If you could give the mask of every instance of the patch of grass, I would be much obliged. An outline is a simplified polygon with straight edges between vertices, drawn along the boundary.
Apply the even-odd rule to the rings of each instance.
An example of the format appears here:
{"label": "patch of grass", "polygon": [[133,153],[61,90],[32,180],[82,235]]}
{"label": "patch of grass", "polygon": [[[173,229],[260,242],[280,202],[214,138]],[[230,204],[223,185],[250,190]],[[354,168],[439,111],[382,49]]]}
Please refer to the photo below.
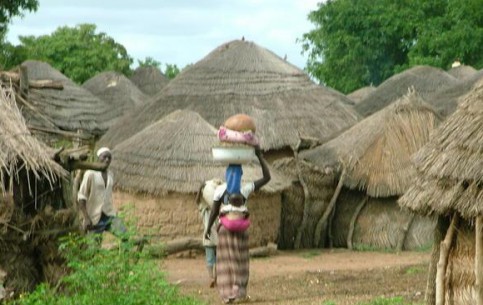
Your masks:
{"label": "patch of grass", "polygon": [[380,248],[375,246],[357,243],[353,245],[353,249],[356,251],[367,252],[379,252],[390,253],[394,253],[397,252],[393,249],[387,248]]}
{"label": "patch of grass", "polygon": [[320,305],[335,305],[337,304],[333,301],[329,300],[325,301]]}
{"label": "patch of grass", "polygon": [[426,271],[426,268],[425,268],[421,266],[412,266],[414,267],[410,267],[405,270],[405,274],[411,275],[412,274],[417,274],[422,273]]}
{"label": "patch of grass", "polygon": [[310,251],[305,251],[299,255],[301,255],[301,257],[308,259],[318,256],[323,252],[319,250],[308,250]]}
{"label": "patch of grass", "polygon": [[399,297],[390,297],[388,298],[384,297],[380,297],[368,302],[357,303],[359,304],[357,305],[417,305],[419,304],[411,303],[404,301],[403,297],[397,296]]}
{"label": "patch of grass", "polygon": [[430,242],[426,244],[419,247],[420,248],[415,249],[415,251],[420,252],[425,252],[423,253],[431,252],[433,245],[433,244],[434,243]]}

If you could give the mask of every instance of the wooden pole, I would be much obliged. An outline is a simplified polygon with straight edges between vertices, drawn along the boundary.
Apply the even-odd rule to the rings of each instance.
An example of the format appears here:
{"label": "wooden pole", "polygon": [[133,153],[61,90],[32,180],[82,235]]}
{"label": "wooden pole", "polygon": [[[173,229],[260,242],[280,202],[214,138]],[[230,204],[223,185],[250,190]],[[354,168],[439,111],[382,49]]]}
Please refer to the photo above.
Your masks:
{"label": "wooden pole", "polygon": [[294,159],[299,180],[304,192],[304,206],[302,222],[300,226],[297,231],[296,237],[294,243],[294,249],[300,249],[301,245],[301,240],[303,232],[306,228],[309,214],[310,204],[310,194],[307,186],[303,177],[302,171],[299,163],[298,154],[298,149],[301,143],[300,139],[299,142],[294,150]]}
{"label": "wooden pole", "polygon": [[335,206],[335,204],[342,188],[346,175],[346,171],[345,167],[344,167],[337,186],[335,191],[326,209],[321,217],[318,222],[316,226],[314,237],[314,243],[315,247],[319,247],[320,241],[320,236],[326,222],[331,213]]}
{"label": "wooden pole", "polygon": [[475,236],[475,281],[475,288],[477,305],[483,305],[483,256],[482,258],[483,252],[483,216],[480,215],[476,217]]}
{"label": "wooden pole", "polygon": [[396,250],[398,253],[402,251],[403,251],[404,245],[405,242],[410,228],[415,218],[415,214],[411,212],[410,213],[409,218],[408,220],[399,233],[397,247],[396,245]]}
{"label": "wooden pole", "polygon": [[19,74],[19,80],[20,94],[23,98],[27,99],[28,98],[29,90],[28,69],[26,66],[22,65],[20,65]]}
{"label": "wooden pole", "polygon": [[362,210],[367,202],[369,197],[366,195],[359,204],[356,209],[352,217],[351,221],[347,238],[347,245],[349,250],[353,250],[353,235],[355,227],[356,222],[359,215]]}
{"label": "wooden pole", "polygon": [[449,252],[452,246],[453,237],[455,232],[456,227],[458,226],[459,216],[455,213],[452,218],[451,222],[445,237],[440,246],[440,255],[437,267],[436,282],[436,305],[445,305],[445,277],[448,261]]}

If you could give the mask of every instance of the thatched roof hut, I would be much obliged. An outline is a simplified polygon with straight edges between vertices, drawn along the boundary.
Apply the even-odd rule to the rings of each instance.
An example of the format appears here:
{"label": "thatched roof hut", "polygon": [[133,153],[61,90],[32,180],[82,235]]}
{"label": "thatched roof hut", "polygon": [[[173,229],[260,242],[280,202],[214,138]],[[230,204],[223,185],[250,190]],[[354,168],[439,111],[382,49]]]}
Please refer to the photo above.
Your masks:
{"label": "thatched roof hut", "polygon": [[142,109],[138,108],[128,117],[121,118],[100,140],[101,145],[114,146],[176,109],[188,109],[198,113],[213,126],[218,127],[230,116],[236,113],[244,113],[249,115],[256,121],[257,133],[262,141],[262,150],[280,149],[295,146],[301,137],[312,137],[326,140],[355,123],[359,117],[352,108],[344,103],[352,103],[346,96],[333,90],[327,90],[311,81],[306,73],[268,50],[248,41],[236,40],[221,45],[195,64],[185,69],[162,90],[157,99]]}
{"label": "thatched roof hut", "polygon": [[[483,239],[481,235],[483,222],[483,80],[480,80],[469,94],[464,97],[455,113],[448,118],[434,134],[429,142],[418,153],[414,159],[418,173],[417,178],[405,194],[399,199],[399,205],[424,215],[433,214],[439,215],[442,225],[435,234],[441,238],[434,243],[433,258],[428,279],[428,293],[433,299],[451,301],[455,304],[482,304],[483,298],[482,281]],[[451,217],[451,223],[444,221]]]}
{"label": "thatched roof hut", "polygon": [[[28,95],[28,99],[34,107],[46,117],[50,118],[52,122],[62,130],[73,131],[81,130],[87,133],[99,135],[106,131],[114,118],[112,111],[108,104],[101,100],[85,89],[76,84],[61,73],[53,68],[49,64],[42,62],[29,60],[22,63],[22,66],[27,67],[28,77],[29,80],[49,80],[60,81],[63,86],[62,90],[47,88],[30,88]],[[30,118],[27,113],[26,118],[30,125]]]}
{"label": "thatched roof hut", "polygon": [[470,66],[464,65],[459,65],[461,66],[453,67],[449,70],[448,69],[448,73],[458,79],[462,80],[470,77],[474,75],[474,74],[479,71]]}
{"label": "thatched roof hut", "polygon": [[86,89],[109,105],[111,114],[114,119],[120,117],[135,107],[144,105],[148,102],[149,97],[139,90],[127,77],[120,73],[110,71],[112,72],[106,72],[100,73],[85,82],[82,87]]}
{"label": "thatched roof hut", "polygon": [[160,92],[168,83],[169,79],[161,73],[160,69],[156,67],[152,66],[144,66],[136,68],[130,78],[131,81],[145,94],[149,96],[153,96]]}
{"label": "thatched roof hut", "polygon": [[[335,214],[334,231],[341,231],[340,227],[349,227],[352,219],[356,219],[362,208],[368,205],[377,198],[391,198],[391,205],[396,206],[396,199],[406,191],[416,173],[414,168],[411,164],[411,155],[418,151],[429,139],[430,132],[439,124],[440,119],[433,109],[423,101],[416,92],[411,91],[392,104],[361,121],[334,139],[314,149],[302,152],[299,156],[321,168],[332,167],[342,173],[340,179],[346,189],[353,190],[352,209],[357,211],[353,218],[350,214],[338,215],[343,210],[341,200],[348,202],[348,198],[339,197]],[[374,228],[363,228],[359,222],[359,230],[374,230]],[[395,245],[392,243],[388,245],[377,245],[389,248]],[[396,221],[388,220],[389,225],[395,225]],[[365,239],[373,238],[377,242],[378,236],[371,236]],[[400,214],[400,218],[407,218],[412,222],[409,218]],[[382,223],[374,221],[374,225]],[[368,233],[360,232],[360,236]],[[402,229],[398,226],[395,231]],[[361,191],[364,196],[359,196]],[[392,209],[388,204],[387,209]]]}
{"label": "thatched roof hut", "polygon": [[364,99],[370,94],[374,92],[376,89],[376,87],[372,86],[367,86],[356,90],[346,96],[349,98],[356,104],[360,102]]}
{"label": "thatched roof hut", "polygon": [[424,100],[428,101],[428,95],[441,89],[449,86],[458,82],[458,80],[441,69],[427,66],[415,66],[415,67],[394,75],[379,85],[375,91],[370,94],[354,107],[361,115],[365,117],[385,107],[407,93],[408,88],[413,87],[421,96]]}
{"label": "thatched roof hut", "polygon": [[[139,216],[144,230],[151,229],[163,239],[171,239],[175,237],[201,237],[201,223],[198,218],[196,206],[193,202],[197,191],[203,182],[215,178],[223,179],[227,165],[215,163],[212,157],[211,148],[218,144],[215,128],[208,123],[198,114],[188,110],[177,110],[116,146],[113,153],[112,169],[116,178],[116,187],[119,191],[117,196],[120,201],[134,202],[136,212]],[[261,244],[266,241],[275,242],[280,222],[280,192],[290,184],[283,176],[272,170],[272,180],[257,194],[249,199],[253,224],[251,228],[252,236],[251,244]],[[243,165],[244,174],[243,178],[250,181],[261,178],[261,167],[254,164]],[[174,219],[168,216],[176,212],[177,216]]]}

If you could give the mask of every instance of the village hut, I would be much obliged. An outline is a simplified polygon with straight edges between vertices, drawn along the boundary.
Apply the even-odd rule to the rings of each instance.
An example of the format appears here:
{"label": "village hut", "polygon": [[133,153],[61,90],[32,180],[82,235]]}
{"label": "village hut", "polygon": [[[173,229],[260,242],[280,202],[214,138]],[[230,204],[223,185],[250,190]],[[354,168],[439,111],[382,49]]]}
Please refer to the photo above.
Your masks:
{"label": "village hut", "polygon": [[416,92],[411,91],[395,102],[361,121],[334,139],[316,148],[301,152],[301,158],[321,168],[331,168],[338,173],[338,184],[334,196],[337,200],[332,200],[324,214],[333,213],[330,241],[335,247],[369,247],[383,249],[415,249],[431,244],[431,234],[435,220],[419,217],[398,208],[396,199],[405,192],[415,176],[415,170],[410,161],[411,155],[418,151],[428,140],[431,132],[440,122],[439,116]]}
{"label": "village hut", "polygon": [[33,289],[41,281],[51,281],[55,277],[60,275],[56,257],[57,245],[47,236],[38,234],[38,231],[55,223],[60,226],[72,219],[72,214],[66,213],[55,214],[58,218],[54,218],[53,208],[62,208],[62,194],[60,188],[60,180],[66,174],[62,167],[52,160],[53,154],[51,150],[32,136],[15,101],[15,93],[10,85],[0,84],[0,301]]}
{"label": "village hut", "polygon": [[[75,132],[81,131],[85,133],[98,136],[104,133],[110,125],[114,119],[112,108],[105,102],[101,100],[85,89],[75,83],[47,63],[38,61],[28,60],[21,65],[26,70],[29,80],[51,80],[60,82],[62,86],[61,89],[47,88],[29,88],[27,99],[37,112],[48,118],[61,130]],[[24,109],[27,111],[25,115],[28,125],[35,125],[29,113],[29,109]]]}
{"label": "village hut", "polygon": [[112,72],[104,72],[96,75],[85,82],[82,86],[83,88],[88,90],[94,95],[108,104],[110,108],[110,112],[113,118],[117,118],[131,110],[135,107],[144,105],[148,102],[149,97],[139,90],[127,77],[120,73],[110,71]]}
{"label": "village hut", "polygon": [[423,215],[437,215],[439,218],[428,276],[426,304],[483,304],[483,226],[483,83],[481,79],[463,99],[458,108],[437,130],[426,145],[418,153],[414,158],[417,174],[416,178],[407,191],[399,200],[400,205]]}
{"label": "village hut", "polygon": [[470,92],[474,85],[483,78],[483,70],[480,70],[472,75],[454,84],[444,88],[442,88],[433,93],[429,95],[427,99],[428,103],[432,105],[442,116],[446,117],[451,114],[456,110],[459,100],[463,97]]}
{"label": "village hut", "polygon": [[311,137],[326,140],[355,123],[359,117],[349,104],[352,102],[344,95],[314,83],[306,73],[268,50],[252,42],[241,40],[236,40],[221,45],[195,64],[185,69],[165,87],[153,102],[141,108],[136,108],[131,114],[120,119],[100,140],[100,145],[114,146],[176,109],[188,109],[198,113],[209,123],[217,128],[224,123],[225,119],[236,113],[245,113],[255,120],[263,151],[286,150],[288,154],[292,154],[292,150],[301,137]]}
{"label": "village hut", "polygon": [[145,94],[149,96],[153,96],[160,92],[164,87],[168,84],[169,80],[165,75],[163,75],[158,67],[150,66],[140,66],[134,70],[132,76],[131,74],[130,80]]}
{"label": "village hut", "polygon": [[461,66],[453,67],[449,70],[448,69],[448,73],[458,79],[463,80],[472,76],[477,72],[479,71],[470,66],[464,65],[459,65]]}
{"label": "village hut", "polygon": [[356,104],[360,102],[370,94],[374,92],[376,89],[376,87],[372,86],[366,86],[359,89],[358,89],[347,95],[347,97],[351,99]]}
{"label": "village hut", "polygon": [[459,80],[452,76],[445,71],[441,69],[428,66],[415,66],[398,74],[394,75],[379,85],[375,91],[362,100],[354,107],[361,115],[365,117],[385,107],[407,93],[407,90],[412,87],[419,93],[424,100],[429,101],[428,95],[441,89],[457,83]]}
{"label": "village hut", "polygon": [[[196,113],[188,110],[176,110],[115,147],[111,166],[115,177],[115,200],[119,205],[133,204],[135,218],[137,218],[139,231],[144,234],[152,236],[152,239],[164,242],[181,238],[192,238],[201,239],[203,229],[195,201],[196,194],[203,182],[216,178],[223,179],[227,165],[213,161],[211,148],[219,143],[216,135],[217,130]],[[288,186],[287,180],[272,169],[272,180],[262,188],[260,194],[254,194],[249,200],[250,217],[252,222],[250,229],[250,247],[265,245],[269,242],[276,243],[280,224],[281,200],[281,191]],[[256,164],[243,165],[243,179],[251,181],[262,177],[260,166]]]}

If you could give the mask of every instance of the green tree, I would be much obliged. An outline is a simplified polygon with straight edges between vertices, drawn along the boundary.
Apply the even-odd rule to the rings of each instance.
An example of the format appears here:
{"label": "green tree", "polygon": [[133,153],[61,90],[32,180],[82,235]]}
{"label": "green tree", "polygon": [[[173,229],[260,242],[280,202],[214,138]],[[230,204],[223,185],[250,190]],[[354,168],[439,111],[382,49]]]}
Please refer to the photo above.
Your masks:
{"label": "green tree", "polygon": [[143,60],[139,60],[138,58],[138,65],[141,67],[147,67],[154,66],[152,67],[160,68],[161,66],[161,62],[158,61],[153,58],[148,56]]}
{"label": "green tree", "polygon": [[176,77],[180,72],[180,70],[177,66],[176,64],[166,64],[166,67],[163,73],[168,79],[172,79]]}
{"label": "green tree", "polygon": [[12,18],[16,16],[22,16],[22,11],[25,10],[32,11],[36,11],[38,7],[38,0],[2,0],[0,6],[0,41],[2,41],[7,29],[7,27]]}
{"label": "green tree", "polygon": [[397,72],[417,64],[428,64],[445,68],[458,56],[466,64],[481,67],[482,42],[482,19],[481,10],[482,0],[329,0],[324,3],[320,3],[318,9],[309,14],[308,19],[315,25],[315,29],[304,34],[301,41],[303,52],[308,52],[307,70],[314,78],[329,86],[346,93],[370,84],[377,85]]}
{"label": "green tree", "polygon": [[30,59],[41,60],[49,63],[68,77],[78,83],[82,83],[100,72],[107,71],[117,71],[129,75],[131,71],[130,66],[133,61],[126,51],[125,47],[103,32],[96,33],[96,25],[92,24],[81,24],[74,27],[60,27],[50,35],[43,35],[38,37],[30,36],[19,36],[21,44],[16,47],[17,54],[14,58],[19,62],[10,62],[9,65],[19,65],[23,60]]}

